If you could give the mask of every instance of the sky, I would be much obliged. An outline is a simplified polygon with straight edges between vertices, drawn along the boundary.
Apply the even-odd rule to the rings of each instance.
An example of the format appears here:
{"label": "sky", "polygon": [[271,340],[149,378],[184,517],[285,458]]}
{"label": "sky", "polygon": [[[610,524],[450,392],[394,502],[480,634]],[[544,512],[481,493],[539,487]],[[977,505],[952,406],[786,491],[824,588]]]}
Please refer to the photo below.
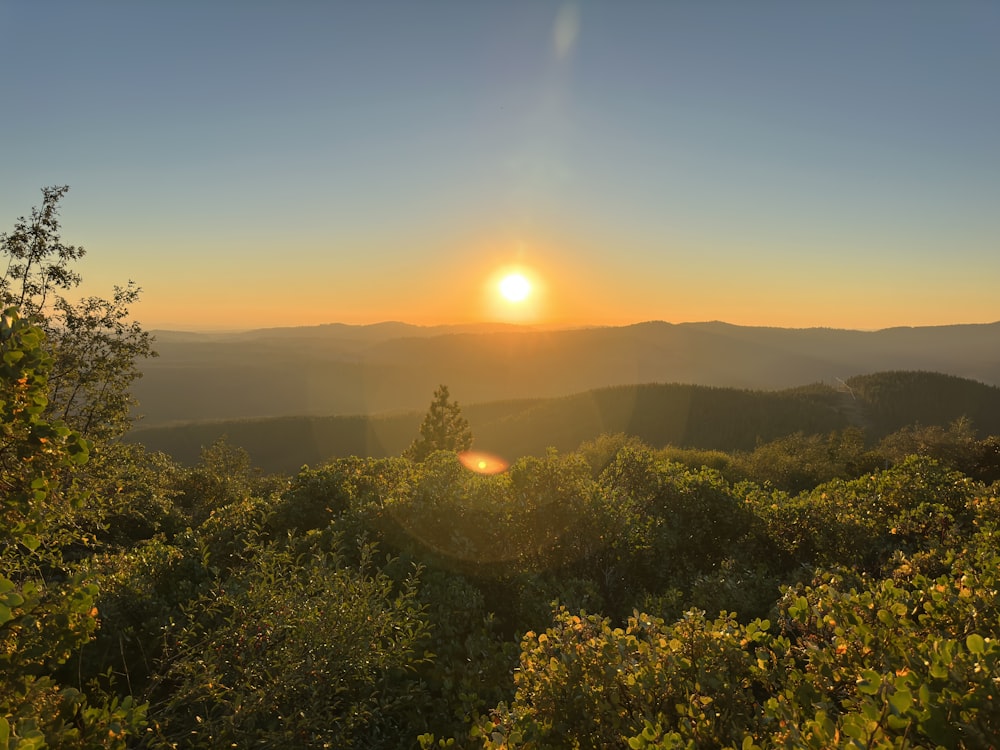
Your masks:
{"label": "sky", "polygon": [[[81,294],[110,295],[113,285],[133,280],[144,290],[133,314],[149,329],[213,330],[396,320],[423,325],[500,321],[557,326],[720,320],[743,325],[856,328],[993,322],[1000,312],[1000,2],[740,2],[679,0],[614,2],[339,2],[2,0],[0,15],[0,232],[40,203],[43,186],[70,185],[61,207],[64,241],[86,247]],[[522,301],[505,301],[497,286],[513,270],[532,285]]]}

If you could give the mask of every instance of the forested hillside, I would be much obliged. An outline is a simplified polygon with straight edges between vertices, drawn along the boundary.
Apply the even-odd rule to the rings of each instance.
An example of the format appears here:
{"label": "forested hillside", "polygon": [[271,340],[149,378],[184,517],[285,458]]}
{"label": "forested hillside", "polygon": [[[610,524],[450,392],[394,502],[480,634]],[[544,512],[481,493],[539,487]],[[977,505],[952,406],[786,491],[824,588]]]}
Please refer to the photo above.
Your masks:
{"label": "forested hillside", "polygon": [[[910,424],[945,427],[964,416],[982,434],[1000,434],[1000,389],[964,379],[927,372],[889,372],[851,378],[836,387],[818,384],[780,391],[755,391],[672,384],[653,384],[605,388],[560,398],[472,404],[462,407],[475,435],[475,448],[508,457],[543,455],[549,446],[568,451],[604,433],[625,433],[656,447],[671,446],[723,450],[751,450],[760,443],[795,434],[821,434],[861,426],[870,444]],[[303,465],[353,455],[381,458],[400,454],[414,436],[421,414],[417,411],[391,415],[328,417],[287,417],[271,419],[222,421],[135,429],[127,439],[167,453],[188,466],[196,461],[201,449],[222,437],[247,451],[255,464],[271,472],[293,472]]]}
{"label": "forested hillside", "polygon": [[567,396],[598,388],[647,383],[686,383],[726,388],[780,390],[818,382],[834,385],[851,376],[894,370],[934,371],[1000,386],[1000,324],[891,329],[870,332],[827,329],[754,328],[717,323],[683,323],[649,322],[630,326],[549,331],[503,326],[422,328],[395,324],[277,329],[225,335],[157,334],[158,358],[142,363],[144,377],[134,387],[146,425],[205,420],[295,416],[365,415],[423,408],[428,393],[444,382],[467,404]]}

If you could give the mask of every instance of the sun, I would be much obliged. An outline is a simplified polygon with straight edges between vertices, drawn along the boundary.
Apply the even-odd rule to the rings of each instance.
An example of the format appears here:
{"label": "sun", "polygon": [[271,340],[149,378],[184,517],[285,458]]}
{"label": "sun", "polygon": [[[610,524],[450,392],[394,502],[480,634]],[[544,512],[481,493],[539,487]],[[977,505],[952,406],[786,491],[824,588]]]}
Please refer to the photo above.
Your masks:
{"label": "sun", "polygon": [[514,263],[495,267],[492,273],[483,279],[482,294],[481,299],[485,316],[492,321],[514,324],[538,324],[544,317],[549,294],[549,289],[545,278],[536,268],[520,263]]}
{"label": "sun", "polygon": [[510,273],[502,278],[499,284],[499,290],[504,299],[513,303],[522,302],[530,295],[532,288],[531,284],[525,276],[519,273]]}

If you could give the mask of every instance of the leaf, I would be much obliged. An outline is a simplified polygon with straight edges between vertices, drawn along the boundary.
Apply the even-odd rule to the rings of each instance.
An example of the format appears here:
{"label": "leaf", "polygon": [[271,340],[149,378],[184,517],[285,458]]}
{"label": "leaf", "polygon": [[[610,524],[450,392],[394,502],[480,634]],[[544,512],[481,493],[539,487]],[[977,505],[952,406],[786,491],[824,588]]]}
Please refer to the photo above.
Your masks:
{"label": "leaf", "polygon": [[881,685],[881,677],[878,672],[870,669],[866,669],[862,671],[857,683],[857,689],[860,693],[869,694],[873,694],[877,693]]}
{"label": "leaf", "polygon": [[46,745],[45,736],[40,730],[31,730],[19,738],[16,746],[18,750],[42,750]]}
{"label": "leaf", "polygon": [[24,534],[20,540],[23,545],[31,551],[33,552],[41,545],[41,541],[38,537],[31,534]]}
{"label": "leaf", "polygon": [[938,659],[935,660],[930,667],[929,672],[932,677],[936,679],[947,679],[949,676],[949,669]]}
{"label": "leaf", "polygon": [[895,711],[901,715],[905,713],[913,703],[912,694],[907,690],[898,690],[889,698],[889,702]]}
{"label": "leaf", "polygon": [[12,608],[23,606],[25,600],[23,596],[16,592],[8,592],[0,596],[0,604],[7,607]]}
{"label": "leaf", "polygon": [[861,741],[866,739],[867,733],[862,723],[861,718],[855,715],[847,715],[842,722],[842,731],[848,736]]}
{"label": "leaf", "polygon": [[911,722],[910,718],[889,714],[886,718],[887,725],[892,729],[898,731],[906,730],[910,726]]}
{"label": "leaf", "polygon": [[972,633],[966,639],[966,645],[970,652],[976,654],[983,654],[985,651],[985,642],[982,636]]}

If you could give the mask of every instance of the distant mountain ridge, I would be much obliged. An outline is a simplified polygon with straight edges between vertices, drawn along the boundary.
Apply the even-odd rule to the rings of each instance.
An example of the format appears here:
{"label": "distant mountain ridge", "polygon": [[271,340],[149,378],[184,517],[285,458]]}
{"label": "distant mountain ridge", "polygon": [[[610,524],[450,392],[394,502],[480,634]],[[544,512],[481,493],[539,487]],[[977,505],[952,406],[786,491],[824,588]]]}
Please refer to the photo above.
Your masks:
{"label": "distant mountain ridge", "polygon": [[[653,384],[607,387],[560,397],[467,404],[463,409],[475,436],[474,447],[509,458],[541,454],[549,447],[570,451],[602,434],[621,433],[636,436],[656,448],[667,445],[726,450],[750,450],[760,441],[769,441],[795,433],[818,434],[861,426],[872,441],[912,424],[945,426],[962,417],[968,417],[981,434],[1000,434],[1000,388],[939,373],[893,371],[849,378],[836,386],[815,384],[775,392],[676,384]],[[248,451],[255,464],[269,471],[292,473],[304,464],[316,465],[337,456],[357,455],[379,457],[400,454],[416,435],[424,410],[393,414],[232,420],[145,428],[133,431],[127,438],[170,454],[183,463],[195,463],[201,448],[222,437]]]}
{"label": "distant mountain ridge", "polygon": [[603,387],[647,383],[687,383],[709,386],[774,390],[811,382],[835,383],[840,377],[892,370],[933,371],[1000,385],[1000,323],[860,331],[822,328],[794,329],[737,326],[719,322],[675,324],[653,321],[626,326],[546,330],[500,324],[424,327],[392,322],[363,326],[336,324],[297,328],[277,328],[229,334],[158,333],[155,345],[161,356],[143,363],[144,377],[133,386],[146,426],[188,421],[291,416],[359,415],[425,409],[435,386],[445,382],[460,403],[481,403],[514,399],[559,397]]}

